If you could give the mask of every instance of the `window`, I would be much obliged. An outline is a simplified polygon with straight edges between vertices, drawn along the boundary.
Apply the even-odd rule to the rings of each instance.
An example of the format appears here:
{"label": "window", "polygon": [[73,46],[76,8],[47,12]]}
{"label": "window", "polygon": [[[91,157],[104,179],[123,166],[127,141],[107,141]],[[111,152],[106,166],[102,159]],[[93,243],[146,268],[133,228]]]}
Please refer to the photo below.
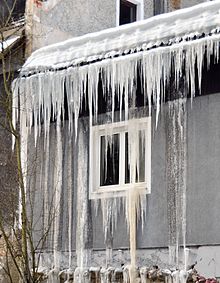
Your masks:
{"label": "window", "polygon": [[134,22],[143,19],[143,0],[116,0],[117,2],[116,21],[116,26]]}
{"label": "window", "polygon": [[120,12],[119,21],[119,25],[121,25],[134,22],[136,21],[137,11],[137,5],[134,4],[128,1],[122,0],[120,2]]}
{"label": "window", "polygon": [[147,118],[135,119],[124,122],[113,123],[105,125],[93,126],[91,131],[90,142],[90,197],[95,198],[105,196],[112,196],[112,193],[117,196],[121,196],[132,187],[143,189],[144,193],[149,193],[151,184],[151,118]]}

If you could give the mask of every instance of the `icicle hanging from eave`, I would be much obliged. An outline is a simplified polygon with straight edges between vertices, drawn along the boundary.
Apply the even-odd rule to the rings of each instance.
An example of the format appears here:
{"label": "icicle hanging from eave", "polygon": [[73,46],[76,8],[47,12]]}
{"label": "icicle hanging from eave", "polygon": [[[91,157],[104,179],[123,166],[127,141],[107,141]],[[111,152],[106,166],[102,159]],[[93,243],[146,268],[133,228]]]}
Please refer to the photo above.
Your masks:
{"label": "icicle hanging from eave", "polygon": [[[183,68],[185,67],[185,74],[188,87],[191,91],[191,96],[195,97],[195,67],[197,65],[199,86],[201,91],[202,69],[205,51],[207,59],[207,66],[209,67],[211,55],[215,56],[215,61],[219,62],[219,48],[220,34],[213,35],[192,41],[184,41],[169,46],[156,48],[101,61],[87,65],[70,68],[58,71],[48,71],[44,73],[39,73],[26,77],[18,78],[14,83],[13,102],[18,106],[18,96],[20,101],[21,121],[21,128],[25,126],[30,127],[34,126],[35,138],[35,143],[41,131],[41,122],[43,122],[44,132],[48,135],[51,118],[59,121],[64,115],[64,84],[66,92],[69,121],[69,129],[72,133],[73,125],[73,116],[75,120],[75,131],[77,134],[78,119],[83,99],[88,102],[89,107],[90,125],[92,125],[94,111],[95,120],[97,119],[98,111],[98,85],[100,74],[104,85],[105,95],[110,94],[112,103],[111,107],[112,117],[112,121],[114,121],[114,98],[117,93],[120,107],[120,118],[122,118],[122,99],[125,106],[125,119],[128,119],[128,103],[130,98],[136,94],[133,90],[137,76],[137,70],[138,66],[142,75],[142,84],[146,102],[148,102],[149,110],[149,114],[151,111],[151,98],[153,98],[153,102],[156,107],[156,122],[157,124],[163,95],[171,75],[171,68],[174,68],[175,76],[175,84],[178,87]],[[17,110],[13,108],[13,121],[15,126],[18,118]],[[175,63],[175,66],[172,65],[172,59]]]}

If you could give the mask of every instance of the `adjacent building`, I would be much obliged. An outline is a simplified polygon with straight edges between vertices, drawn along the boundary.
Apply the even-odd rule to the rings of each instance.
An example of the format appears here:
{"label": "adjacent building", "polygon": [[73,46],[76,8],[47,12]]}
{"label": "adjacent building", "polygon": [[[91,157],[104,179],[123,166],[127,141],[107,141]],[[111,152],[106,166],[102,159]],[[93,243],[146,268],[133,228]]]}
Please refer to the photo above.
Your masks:
{"label": "adjacent building", "polygon": [[6,223],[6,228],[11,227],[15,215],[14,214],[17,210],[18,197],[17,192],[18,188],[17,175],[16,161],[11,149],[11,136],[8,127],[6,116],[6,114],[9,110],[8,96],[7,89],[12,81],[18,74],[18,70],[24,63],[25,46],[24,25],[25,1],[18,1],[13,5],[14,1],[1,2],[0,17],[0,141],[1,145],[0,158],[0,185],[1,199],[0,206],[3,219]]}

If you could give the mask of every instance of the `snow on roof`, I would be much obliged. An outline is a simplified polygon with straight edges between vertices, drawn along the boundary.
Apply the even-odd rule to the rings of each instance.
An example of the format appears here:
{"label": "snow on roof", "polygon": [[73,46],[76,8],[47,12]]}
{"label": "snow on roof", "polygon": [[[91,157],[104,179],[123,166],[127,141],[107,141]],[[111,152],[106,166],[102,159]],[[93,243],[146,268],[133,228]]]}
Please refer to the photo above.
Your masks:
{"label": "snow on roof", "polygon": [[8,48],[16,42],[20,37],[21,36],[12,36],[8,38],[2,42],[0,42],[0,52],[1,52],[6,49]]}
{"label": "snow on roof", "polygon": [[26,74],[31,72],[42,71],[50,69],[54,69],[65,68],[71,65],[75,65],[86,62],[114,57],[115,53],[119,55],[123,53],[129,52],[134,48],[147,49],[154,45],[159,46],[162,42],[166,42],[172,39],[174,41],[179,38],[192,38],[199,34],[208,35],[216,28],[219,33],[220,23],[220,0],[205,3],[188,8],[169,13],[156,16],[149,19],[118,27],[109,29],[75,38],[59,43],[44,47],[34,52],[29,58],[22,69],[20,74]]}

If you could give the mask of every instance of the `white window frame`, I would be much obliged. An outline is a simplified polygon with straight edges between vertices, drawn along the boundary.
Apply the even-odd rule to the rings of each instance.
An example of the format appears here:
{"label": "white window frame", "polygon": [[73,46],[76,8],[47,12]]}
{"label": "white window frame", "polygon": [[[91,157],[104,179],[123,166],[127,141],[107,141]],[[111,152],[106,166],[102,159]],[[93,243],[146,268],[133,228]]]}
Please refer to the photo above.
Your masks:
{"label": "white window frame", "polygon": [[[136,18],[137,20],[135,21],[139,21],[144,19],[144,0],[125,0],[136,5],[137,7],[137,13]],[[120,0],[116,0],[116,26],[119,26],[120,10]]]}
{"label": "white window frame", "polygon": [[92,127],[90,134],[90,179],[89,183],[90,189],[90,199],[112,197],[112,193],[117,197],[124,196],[129,189],[134,187],[140,190],[143,190],[143,194],[149,194],[151,191],[151,117],[147,117],[138,119],[131,120],[138,124],[138,129],[142,131],[143,129],[145,132],[145,181],[137,183],[125,183],[125,165],[120,165],[124,163],[125,157],[125,152],[122,150],[119,151],[119,184],[115,185],[104,186],[100,186],[100,168],[101,164],[100,160],[101,150],[100,151],[101,143],[101,136],[119,134],[119,146],[125,144],[125,133],[128,132],[129,126],[129,120],[121,122],[107,124],[95,126]]}

